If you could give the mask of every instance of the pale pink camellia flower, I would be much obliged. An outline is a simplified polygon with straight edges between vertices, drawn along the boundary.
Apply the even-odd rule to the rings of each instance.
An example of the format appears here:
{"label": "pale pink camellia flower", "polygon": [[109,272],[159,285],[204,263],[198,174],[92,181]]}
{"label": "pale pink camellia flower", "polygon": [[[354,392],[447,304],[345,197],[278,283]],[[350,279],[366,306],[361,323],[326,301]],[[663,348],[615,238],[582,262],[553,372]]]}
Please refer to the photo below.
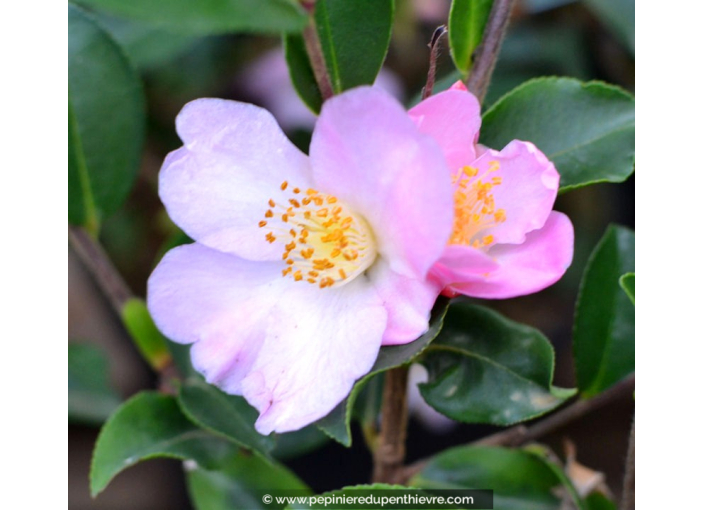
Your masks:
{"label": "pale pink camellia flower", "polygon": [[534,293],[545,288],[559,280],[572,262],[574,239],[573,225],[565,214],[552,210],[559,186],[559,174],[546,156],[531,143],[515,140],[499,151],[477,145],[481,123],[480,106],[477,100],[459,81],[451,89],[432,96],[410,110],[409,114],[421,131],[433,137],[442,148],[451,172],[454,189],[454,226],[446,250],[431,272],[430,278],[438,282],[444,289],[443,293],[450,296],[460,294],[479,298],[502,299]]}
{"label": "pale pink camellia flower", "polygon": [[171,250],[156,267],[148,282],[148,307],[157,325],[168,338],[191,346],[193,367],[226,392],[243,396],[261,413],[255,425],[260,433],[294,431],[328,414],[349,393],[355,381],[370,370],[381,346],[412,342],[428,329],[429,314],[440,288],[425,277],[444,250],[453,225],[452,188],[444,156],[434,139],[421,133],[400,104],[380,89],[362,87],[337,95],[325,103],[313,133],[309,158],[290,143],[268,112],[253,105],[217,99],[199,99],[186,105],[175,122],[184,146],[168,155],[160,172],[159,193],[172,220],[197,242]]}

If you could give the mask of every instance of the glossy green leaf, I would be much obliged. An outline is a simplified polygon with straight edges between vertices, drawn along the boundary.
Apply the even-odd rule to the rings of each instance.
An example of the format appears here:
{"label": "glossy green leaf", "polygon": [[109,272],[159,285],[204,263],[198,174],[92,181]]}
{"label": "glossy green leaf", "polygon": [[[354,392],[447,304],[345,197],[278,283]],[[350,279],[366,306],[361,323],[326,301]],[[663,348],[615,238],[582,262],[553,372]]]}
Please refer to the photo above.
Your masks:
{"label": "glossy green leaf", "polygon": [[617,510],[616,504],[604,495],[597,492],[595,492],[590,494],[584,499],[584,503],[587,510]]}
{"label": "glossy green leaf", "polygon": [[[389,44],[393,20],[394,4],[393,0],[356,0],[352,2],[345,0],[318,0],[315,5],[314,20],[327,72],[334,94],[357,86],[373,83],[385,59]],[[306,50],[303,40],[300,36],[286,36],[285,41],[286,59],[294,86],[304,102],[315,112],[319,112],[322,100]]]}
{"label": "glossy green leaf", "polygon": [[97,22],[107,30],[124,50],[133,64],[140,70],[150,70],[166,64],[186,52],[201,39],[197,36],[185,35],[156,28],[152,24],[117,17],[101,12],[93,12]]}
{"label": "glossy green leaf", "polygon": [[95,345],[85,344],[68,344],[68,420],[95,425],[102,424],[108,417],[120,404],[121,400],[119,395],[111,386],[109,382],[109,364],[105,353]]}
{"label": "glossy green leaf", "polygon": [[409,484],[415,487],[431,489],[482,489],[491,488],[494,492],[494,510],[559,510],[561,502],[556,493],[561,487],[561,483],[552,470],[540,459],[528,452],[496,447],[464,446],[447,450],[432,458],[422,471],[410,480]]}
{"label": "glossy green leaf", "polygon": [[548,448],[538,444],[525,446],[524,451],[529,453],[540,459],[543,463],[555,476],[560,482],[565,495],[564,500],[569,499],[576,510],[588,510],[578,493],[572,482],[560,465],[556,464],[553,460],[554,454],[549,451]]}
{"label": "glossy green leaf", "polygon": [[284,36],[284,52],[292,83],[301,100],[314,112],[319,113],[323,102],[320,90],[318,87],[310,61],[307,54],[303,37],[297,34],[292,34]]}
{"label": "glossy green leaf", "polygon": [[152,24],[156,27],[184,34],[205,35],[238,32],[263,32],[268,33],[291,32],[299,32],[304,28],[307,18],[305,12],[298,3],[290,0],[167,0],[77,0],[81,4],[105,11],[115,15]]}
{"label": "glossy green leaf", "polygon": [[306,454],[316,450],[328,443],[331,438],[314,425],[310,425],[297,431],[280,434],[276,435],[276,445],[270,454],[277,459],[284,460],[292,459]]}
{"label": "glossy green leaf", "polygon": [[427,383],[419,385],[422,397],[437,411],[453,419],[464,422],[507,425],[539,416],[555,408],[575,393],[575,390],[554,387],[552,383],[554,367],[554,352],[550,343],[538,330],[509,320],[487,308],[460,303],[451,306],[447,314],[443,331],[425,353],[421,362],[428,368],[429,379]]}
{"label": "glossy green leaf", "polygon": [[382,347],[373,367],[369,373],[357,381],[349,396],[344,400],[327,416],[315,423],[328,435],[345,446],[351,446],[351,437],[350,424],[353,408],[357,397],[366,384],[374,375],[409,363],[417,356],[426,349],[439,333],[443,326],[443,320],[448,308],[449,302],[448,298],[440,297],[436,303],[431,313],[429,330],[416,340],[405,345]]}
{"label": "glossy green leaf", "polygon": [[466,76],[472,67],[472,55],[476,48],[480,44],[493,2],[493,0],[453,0],[450,10],[448,22],[449,40],[452,58],[458,70]]}
{"label": "glossy green leaf", "polygon": [[69,222],[87,227],[92,231],[96,230],[101,219],[118,209],[127,196],[135,179],[139,165],[144,134],[145,113],[141,83],[121,50],[111,37],[82,10],[69,4],[68,9],[68,68],[69,102],[68,106],[69,156]]}
{"label": "glossy green leaf", "polygon": [[318,0],[316,4],[314,18],[324,57],[334,92],[338,93],[356,86],[373,83],[384,61],[390,41],[394,8],[394,0],[356,0],[352,2],[345,0]]}
{"label": "glossy green leaf", "polygon": [[594,12],[597,16],[626,46],[632,55],[635,55],[635,0],[584,0],[587,8]]}
{"label": "glossy green leaf", "polygon": [[133,298],[125,303],[121,312],[123,323],[133,339],[135,344],[143,357],[156,371],[163,370],[171,361],[171,355],[168,349],[166,339],[157,328],[153,321],[143,299]]}
{"label": "glossy green leaf", "polygon": [[619,280],[619,283],[621,287],[627,295],[633,304],[635,304],[635,273],[628,273],[621,276]]}
{"label": "glossy green leaf", "polygon": [[284,507],[274,502],[268,505],[263,503],[262,497],[274,490],[295,491],[298,496],[313,494],[308,487],[290,471],[282,465],[265,461],[257,456],[241,453],[215,471],[209,471],[199,468],[187,469],[187,481],[192,503],[197,510],[237,510],[274,509]]}
{"label": "glossy green leaf", "polygon": [[624,274],[635,270],[635,235],[631,230],[618,226],[610,226],[592,253],[583,276],[577,301],[574,325],[573,340],[576,373],[579,389],[587,396],[596,395],[635,370],[635,309],[628,296],[620,287],[619,278]]}
{"label": "glossy green leaf", "polygon": [[115,475],[140,461],[160,457],[167,457],[185,460],[190,459],[207,468],[216,467],[235,452],[235,447],[228,442],[199,428],[186,418],[180,410],[176,401],[173,397],[152,392],[142,392],[123,404],[111,417],[102,428],[95,446],[90,473],[90,489],[93,496],[101,492]]}
{"label": "glossy green leaf", "polygon": [[535,144],[555,165],[561,175],[560,190],[564,191],[599,182],[622,182],[632,174],[634,167],[635,141],[635,102],[632,96],[617,87],[599,82],[584,83],[570,78],[538,78],[527,82],[505,95],[484,114],[480,138],[482,144],[499,150],[514,139],[529,141]]}
{"label": "glossy green leaf", "polygon": [[178,396],[178,401],[183,412],[194,422],[212,432],[223,436],[240,446],[254,451],[268,458],[268,453],[274,446],[276,439],[272,436],[263,436],[255,430],[254,423],[258,416],[257,411],[249,405],[243,397],[225,394],[214,386],[206,383],[198,378],[191,378],[184,382]]}

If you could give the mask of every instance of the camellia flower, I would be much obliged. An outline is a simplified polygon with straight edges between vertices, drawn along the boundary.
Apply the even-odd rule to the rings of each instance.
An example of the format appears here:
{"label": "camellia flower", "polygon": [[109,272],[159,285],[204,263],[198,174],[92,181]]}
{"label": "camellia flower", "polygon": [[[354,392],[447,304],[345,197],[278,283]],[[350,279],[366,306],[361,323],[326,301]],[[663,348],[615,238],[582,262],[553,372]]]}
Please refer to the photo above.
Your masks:
{"label": "camellia flower", "polygon": [[481,122],[480,106],[477,100],[459,81],[451,89],[430,97],[410,110],[409,114],[422,132],[431,135],[442,148],[451,172],[454,189],[454,226],[445,253],[431,271],[431,278],[437,281],[448,295],[462,294],[480,298],[508,298],[537,292],[557,281],[572,263],[574,236],[572,224],[566,215],[552,210],[558,190],[560,177],[553,164],[532,143],[514,140],[500,151],[485,148],[477,144]]}
{"label": "camellia flower", "polygon": [[215,99],[200,99],[187,104],[176,119],[177,131],[185,145],[167,156],[160,173],[159,193],[172,220],[197,242],[170,250],[148,281],[148,306],[158,327],[173,341],[191,345],[193,367],[226,392],[242,395],[261,413],[255,425],[260,433],[294,431],[326,415],[349,393],[355,381],[370,370],[381,346],[411,342],[427,330],[430,311],[440,288],[425,276],[444,250],[453,225],[452,188],[445,159],[435,140],[421,133],[398,102],[379,89],[360,87],[334,97],[325,103],[313,133],[309,158],[292,145],[267,111],[249,104]]}

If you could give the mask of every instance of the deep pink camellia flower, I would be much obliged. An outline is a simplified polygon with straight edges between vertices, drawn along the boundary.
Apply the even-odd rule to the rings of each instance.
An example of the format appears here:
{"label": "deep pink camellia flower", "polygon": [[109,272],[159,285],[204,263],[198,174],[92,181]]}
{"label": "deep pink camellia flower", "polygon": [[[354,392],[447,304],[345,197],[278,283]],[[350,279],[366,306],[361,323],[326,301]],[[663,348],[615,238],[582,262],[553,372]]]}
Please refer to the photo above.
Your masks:
{"label": "deep pink camellia flower", "polygon": [[480,106],[477,100],[459,81],[451,89],[430,97],[410,110],[409,114],[421,131],[433,137],[442,148],[450,169],[454,190],[454,225],[446,250],[431,272],[431,278],[439,283],[447,295],[461,294],[481,298],[508,298],[537,292],[558,281],[572,262],[574,235],[572,224],[566,215],[552,210],[559,186],[559,175],[554,166],[532,143],[515,140],[499,151],[477,145],[481,123]]}
{"label": "deep pink camellia flower", "polygon": [[249,104],[216,99],[200,99],[187,104],[176,119],[177,131],[185,145],[167,156],[160,173],[159,194],[172,220],[197,242],[170,250],[148,281],[148,307],[158,327],[173,341],[190,345],[194,368],[227,393],[242,395],[260,412],[255,428],[261,433],[294,431],[326,415],[349,393],[355,381],[370,370],[381,346],[413,341],[428,329],[429,313],[440,287],[426,276],[445,249],[453,224],[453,192],[444,155],[432,137],[422,134],[402,106],[382,90],[362,86],[326,100],[313,134],[309,157],[293,146],[267,111]]}

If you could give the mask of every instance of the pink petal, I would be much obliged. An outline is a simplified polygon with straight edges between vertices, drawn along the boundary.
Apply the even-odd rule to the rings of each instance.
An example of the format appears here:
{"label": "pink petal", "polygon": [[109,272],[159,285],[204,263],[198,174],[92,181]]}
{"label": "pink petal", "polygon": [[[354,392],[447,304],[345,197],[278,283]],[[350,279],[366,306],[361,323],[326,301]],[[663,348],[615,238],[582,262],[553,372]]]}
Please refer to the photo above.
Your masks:
{"label": "pink petal", "polygon": [[395,345],[404,344],[415,340],[427,331],[429,327],[430,312],[442,288],[439,283],[429,280],[408,278],[392,271],[387,262],[382,259],[378,259],[368,272],[369,277],[380,296],[388,313],[388,320],[382,343],[384,345]]}
{"label": "pink petal", "polygon": [[244,397],[261,412],[256,425],[257,430],[263,434],[296,430],[326,415],[349,394],[355,381],[370,370],[377,356],[387,319],[387,315],[381,300],[368,280],[361,276],[340,287],[322,289],[302,283],[291,284],[270,310],[271,315],[266,328],[266,338],[249,373],[242,383]]}
{"label": "pink petal", "polygon": [[286,282],[281,276],[281,263],[251,262],[195,243],[175,248],[162,259],[148,281],[148,306],[158,328],[173,341],[186,344],[196,342],[191,351],[194,365],[205,377],[208,382],[219,386],[229,393],[240,393],[239,383],[248,370],[263,340],[259,331],[266,320],[271,295],[279,295]]}
{"label": "pink petal", "polygon": [[442,288],[458,282],[462,282],[475,279],[479,276],[489,272],[494,271],[499,268],[498,262],[493,258],[481,250],[473,247],[461,245],[448,245],[445,250],[442,256],[431,270],[430,277],[435,281],[440,283]]}
{"label": "pink petal", "polygon": [[418,126],[420,131],[433,137],[440,146],[444,153],[451,172],[455,172],[461,167],[470,163],[476,158],[475,145],[478,138],[481,121],[480,106],[475,96],[465,91],[451,89],[437,94],[426,99],[411,109],[408,113]]}
{"label": "pink petal", "polygon": [[452,194],[449,173],[440,150],[431,139],[421,134],[398,102],[382,91],[368,87],[360,87],[328,100],[324,105],[312,139],[310,153],[315,183],[320,189],[337,196],[364,217],[375,234],[380,255],[386,258],[393,271],[411,277],[424,277],[427,271],[442,252],[449,236],[453,217]]}
{"label": "pink petal", "polygon": [[194,366],[211,382],[229,393],[242,395],[261,412],[256,427],[263,434],[296,430],[328,414],[350,391],[355,381],[369,371],[377,356],[387,320],[387,312],[374,287],[366,277],[360,276],[343,286],[324,289],[280,277],[283,263],[253,262],[196,244],[171,249],[158,265],[148,282],[148,306],[157,325],[170,339],[182,343],[194,343],[191,353]]}
{"label": "pink petal", "polygon": [[559,175],[552,163],[532,143],[513,140],[502,151],[488,150],[471,165],[479,169],[479,176],[488,171],[491,161],[499,162],[499,171],[487,173],[486,181],[496,177],[502,177],[502,183],[491,190],[494,196],[495,209],[505,209],[506,221],[484,232],[492,235],[496,244],[509,243],[523,243],[526,234],[543,226],[553,207],[559,184]]}
{"label": "pink petal", "polygon": [[524,243],[517,245],[498,245],[491,248],[488,253],[498,261],[501,266],[487,276],[479,275],[451,286],[452,290],[465,295],[479,298],[502,299],[534,293],[551,285],[561,278],[571,263],[573,254],[574,236],[573,226],[567,216],[559,212],[552,211],[543,227],[528,234]]}
{"label": "pink petal", "polygon": [[217,99],[200,99],[187,104],[177,118],[177,130],[185,145],[167,157],[162,167],[159,180],[159,194],[171,218],[190,236],[202,244],[253,260],[275,260],[281,256],[281,247],[267,243],[258,224],[264,217],[270,199],[283,201],[280,186],[284,180],[302,188],[310,186],[308,159],[284,135],[271,115],[265,110],[249,104]]}

